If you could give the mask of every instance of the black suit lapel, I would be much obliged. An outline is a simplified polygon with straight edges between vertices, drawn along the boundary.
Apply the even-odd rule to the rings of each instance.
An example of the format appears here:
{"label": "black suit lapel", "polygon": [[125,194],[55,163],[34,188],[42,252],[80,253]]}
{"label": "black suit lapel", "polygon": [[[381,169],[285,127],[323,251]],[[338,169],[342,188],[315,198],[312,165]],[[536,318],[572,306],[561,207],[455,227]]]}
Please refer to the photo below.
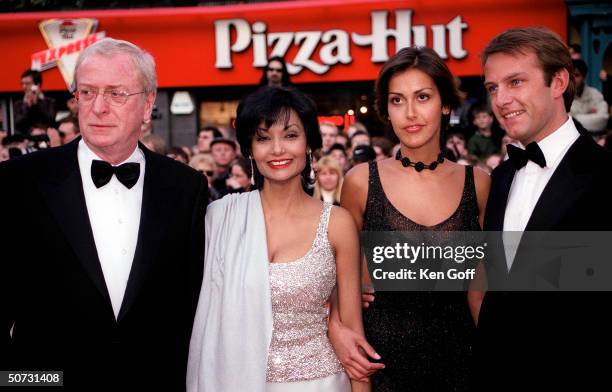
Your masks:
{"label": "black suit lapel", "polygon": [[[543,232],[555,230],[557,224],[578,201],[591,184],[597,174],[591,162],[592,155],[589,151],[590,137],[582,135],[573,144],[562,159],[543,191],[535,206],[531,216],[524,231],[539,231]],[[515,261],[512,266],[512,271],[517,271],[530,266],[528,249],[537,249],[541,240],[541,235],[532,235],[527,238],[523,237],[516,254]]]}
{"label": "black suit lapel", "polygon": [[491,231],[503,231],[505,213],[510,189],[516,171],[514,166],[509,161],[505,161],[496,169],[492,175],[492,179],[491,188],[487,204],[484,223],[484,230]]}
{"label": "black suit lapel", "polygon": [[171,176],[165,173],[161,155],[157,156],[140,144],[139,146],[144,152],[146,163],[139,231],[136,249],[122,305],[118,317],[118,322],[120,322],[134,303],[147,278],[148,274],[154,263],[160,245],[171,221],[173,208],[163,206],[174,206],[178,201],[178,196]]}
{"label": "black suit lapel", "polygon": [[588,151],[590,140],[585,139],[589,136],[580,136],[562,159],[543,191],[526,226],[526,231],[542,231],[551,230],[587,189],[597,174],[591,167]]}
{"label": "black suit lapel", "polygon": [[77,151],[80,138],[63,147],[62,159],[49,163],[56,166],[54,177],[40,183],[41,190],[51,212],[87,273],[102,296],[107,300],[110,308],[110,300],[97,252],[86,205],[81,177],[78,164]]}
{"label": "black suit lapel", "polygon": [[485,263],[487,274],[487,279],[491,287],[503,287],[504,283],[507,278],[508,272],[504,250],[502,234],[506,209],[510,188],[512,184],[516,169],[509,161],[505,161],[496,168],[492,175],[492,182],[486,209],[483,228],[487,232],[487,242],[491,245],[488,249],[487,254],[487,259]]}

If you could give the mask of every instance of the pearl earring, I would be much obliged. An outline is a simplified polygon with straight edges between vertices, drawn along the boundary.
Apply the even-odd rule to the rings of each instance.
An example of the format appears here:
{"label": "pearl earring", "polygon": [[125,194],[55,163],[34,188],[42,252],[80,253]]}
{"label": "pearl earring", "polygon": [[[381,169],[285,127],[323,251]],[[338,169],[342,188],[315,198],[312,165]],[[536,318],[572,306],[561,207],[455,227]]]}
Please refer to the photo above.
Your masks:
{"label": "pearl earring", "polygon": [[250,163],[251,173],[250,181],[252,186],[256,185],[255,184],[254,172],[254,168],[252,156],[249,156]]}
{"label": "pearl earring", "polygon": [[308,156],[310,161],[310,173],[309,175],[311,180],[314,181],[315,179],[315,173],[313,164],[313,160],[312,151],[309,149],[307,153]]}

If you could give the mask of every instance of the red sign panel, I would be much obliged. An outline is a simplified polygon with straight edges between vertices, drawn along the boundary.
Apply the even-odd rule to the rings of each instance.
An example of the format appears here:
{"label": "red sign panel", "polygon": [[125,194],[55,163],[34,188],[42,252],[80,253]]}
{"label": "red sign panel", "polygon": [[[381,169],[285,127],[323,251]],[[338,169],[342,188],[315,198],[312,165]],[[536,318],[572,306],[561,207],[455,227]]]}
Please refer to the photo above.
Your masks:
{"label": "red sign panel", "polygon": [[[98,20],[98,30],[113,38],[129,40],[147,49],[156,58],[160,87],[180,87],[257,84],[268,56],[283,55],[287,61],[295,82],[331,82],[375,79],[380,67],[398,48],[414,45],[431,46],[446,60],[456,75],[480,75],[480,53],[487,42],[495,35],[511,27],[535,25],[547,27],[566,38],[566,9],[564,0],[466,0],[462,1],[444,0],[414,1],[314,0],[229,6],[41,13],[0,14],[0,49],[5,55],[5,61],[0,64],[0,91],[19,91],[19,74],[30,66],[32,55],[49,49],[38,28],[39,23],[49,19],[91,18]],[[65,89],[66,84],[55,67],[44,72],[45,89]]]}

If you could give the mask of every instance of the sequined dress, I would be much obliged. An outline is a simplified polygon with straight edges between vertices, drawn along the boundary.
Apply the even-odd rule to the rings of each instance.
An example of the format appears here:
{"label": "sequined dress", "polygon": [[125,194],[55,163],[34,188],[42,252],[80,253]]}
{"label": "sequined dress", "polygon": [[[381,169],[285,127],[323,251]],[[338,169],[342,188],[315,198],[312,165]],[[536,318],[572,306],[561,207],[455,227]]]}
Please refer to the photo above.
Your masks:
{"label": "sequined dress", "polygon": [[[327,230],[332,204],[324,203],[313,244],[305,256],[294,261],[279,263],[270,263],[270,281],[273,321],[273,332],[268,354],[267,381],[274,391],[284,390],[289,391],[322,391],[339,392],[350,391],[350,384],[342,366],[338,360],[327,336],[327,310],[324,306],[336,284],[336,266],[334,254],[328,239]],[[299,385],[305,386],[302,390]]]}
{"label": "sequined dress", "polygon": [[[465,292],[388,292],[378,291],[370,307],[364,311],[364,324],[367,341],[379,352],[386,367],[372,377],[373,392],[445,391],[466,391],[470,389],[471,354],[474,326],[470,313]],[[463,194],[457,210],[448,218],[439,224],[430,227],[419,225],[400,213],[387,198],[381,185],[377,164],[369,162],[369,185],[363,230],[368,231],[481,231],[478,219],[479,214],[472,166],[466,167]]]}

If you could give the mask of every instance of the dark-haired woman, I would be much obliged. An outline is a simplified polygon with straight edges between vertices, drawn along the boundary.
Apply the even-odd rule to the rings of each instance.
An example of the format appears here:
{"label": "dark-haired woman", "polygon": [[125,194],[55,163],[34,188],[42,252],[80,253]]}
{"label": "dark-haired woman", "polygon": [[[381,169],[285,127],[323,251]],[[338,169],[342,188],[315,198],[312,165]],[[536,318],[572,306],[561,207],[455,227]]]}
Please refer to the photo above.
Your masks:
{"label": "dark-haired woman", "polygon": [[242,152],[251,159],[256,191],[239,194],[231,194],[209,205],[206,218],[206,242],[204,276],[190,347],[187,383],[188,391],[314,392],[319,391],[342,392],[368,390],[368,384],[349,380],[328,339],[325,304],[336,287],[341,319],[353,333],[362,336],[358,234],[353,220],[347,211],[309,196],[304,190],[303,183],[313,181],[310,152],[320,147],[321,141],[314,104],[304,95],[296,90],[267,87],[249,96],[238,107],[236,126]]}
{"label": "dark-haired woman", "polygon": [[[382,119],[391,125],[400,142],[400,149],[395,157],[356,166],[345,177],[341,203],[353,216],[359,229],[371,231],[480,231],[489,185],[489,178],[484,172],[445,160],[441,148],[441,136],[447,124],[451,110],[458,106],[460,99],[449,70],[437,54],[431,49],[421,47],[402,49],[384,65],[376,83],[377,109]],[[373,391],[467,391],[469,387],[472,336],[474,326],[465,292],[380,292],[374,293],[372,301],[364,312],[364,325],[368,341],[377,349],[386,367],[372,376]],[[339,357],[343,360],[343,350],[339,350]]]}

